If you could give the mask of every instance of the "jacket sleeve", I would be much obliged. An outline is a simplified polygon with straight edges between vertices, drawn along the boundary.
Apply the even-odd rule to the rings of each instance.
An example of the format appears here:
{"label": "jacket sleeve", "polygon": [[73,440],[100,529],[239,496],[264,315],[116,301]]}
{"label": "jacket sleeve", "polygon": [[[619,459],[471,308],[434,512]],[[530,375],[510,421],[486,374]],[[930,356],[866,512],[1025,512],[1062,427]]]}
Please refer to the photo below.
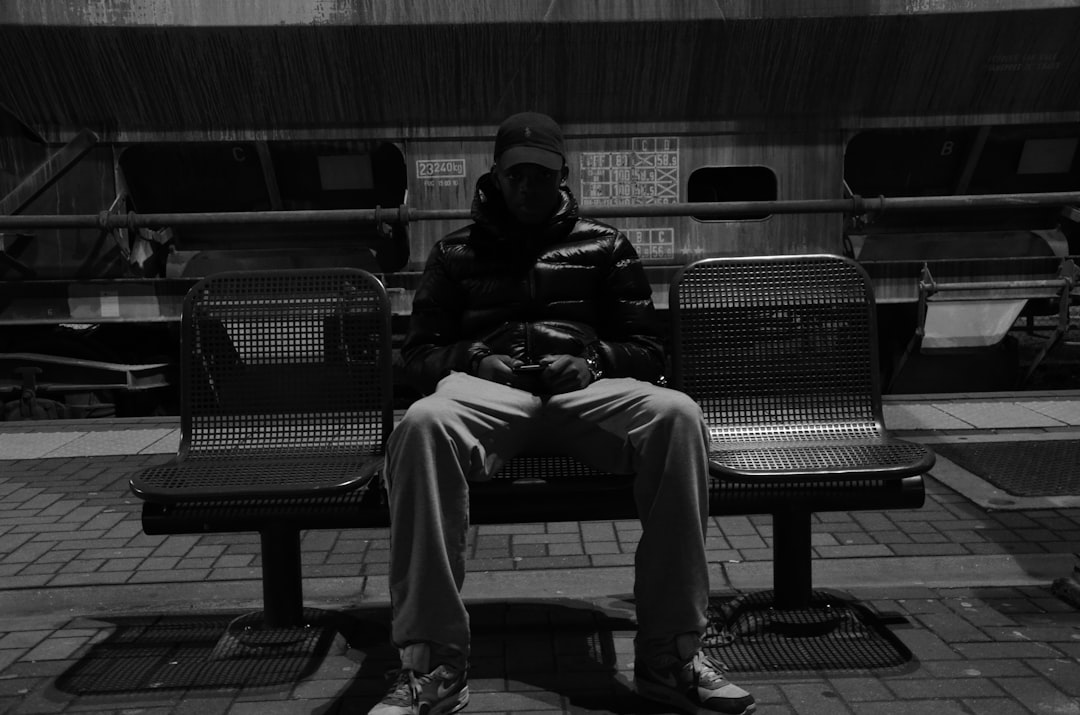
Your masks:
{"label": "jacket sleeve", "polygon": [[587,347],[586,354],[596,357],[607,377],[630,377],[653,382],[663,382],[665,378],[665,360],[662,335],[652,298],[652,290],[639,257],[630,241],[620,232],[614,236],[611,260],[605,282],[605,294],[604,318],[599,326],[599,340]]}
{"label": "jacket sleeve", "polygon": [[405,378],[414,387],[426,395],[432,393],[440,380],[452,371],[475,373],[476,362],[491,352],[482,341],[461,338],[462,317],[465,309],[465,297],[459,285],[451,276],[443,242],[432,249],[414,296],[409,327],[401,352]]}

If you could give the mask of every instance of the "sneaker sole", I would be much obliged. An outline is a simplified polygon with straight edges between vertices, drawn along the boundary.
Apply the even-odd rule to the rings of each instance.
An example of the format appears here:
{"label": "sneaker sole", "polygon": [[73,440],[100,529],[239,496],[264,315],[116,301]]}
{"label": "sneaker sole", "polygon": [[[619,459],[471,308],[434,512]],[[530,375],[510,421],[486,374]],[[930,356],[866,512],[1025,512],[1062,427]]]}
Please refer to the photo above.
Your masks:
{"label": "sneaker sole", "polygon": [[756,710],[756,704],[752,704],[740,711],[721,711],[705,708],[691,701],[677,692],[665,686],[651,683],[647,681],[634,680],[634,688],[638,695],[646,699],[672,706],[691,715],[716,715],[720,713],[724,715],[748,715]]}

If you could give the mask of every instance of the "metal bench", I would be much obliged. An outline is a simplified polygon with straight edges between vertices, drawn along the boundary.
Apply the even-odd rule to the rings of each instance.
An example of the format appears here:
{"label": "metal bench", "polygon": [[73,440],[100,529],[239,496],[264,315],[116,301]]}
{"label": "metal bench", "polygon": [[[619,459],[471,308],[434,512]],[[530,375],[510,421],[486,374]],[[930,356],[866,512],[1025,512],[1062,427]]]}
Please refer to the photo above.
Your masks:
{"label": "metal bench", "polygon": [[[299,530],[380,527],[389,523],[384,493],[367,479],[381,464],[382,448],[390,427],[389,314],[377,279],[352,270],[329,272],[223,274],[199,283],[184,302],[183,443],[175,461],[135,476],[131,487],[144,499],[143,526],[148,534],[257,531],[262,535],[265,618],[270,625],[295,625],[303,622]],[[709,509],[711,515],[773,514],[775,604],[789,609],[812,602],[810,524],[813,512],[919,507],[925,498],[921,475],[933,464],[933,454],[923,446],[890,438],[882,422],[872,294],[863,271],[850,260],[829,256],[705,260],[682,269],[671,287],[675,384],[701,403],[713,437]],[[494,480],[470,488],[470,521],[475,524],[637,518],[628,475],[602,474],[566,457],[537,455],[512,459]],[[355,470],[279,483],[269,477],[343,458],[337,447],[360,453]],[[271,357],[295,353],[312,357],[312,363]],[[358,381],[352,391],[342,380]]]}
{"label": "metal bench", "polygon": [[[849,258],[825,255],[704,259],[682,268],[672,282],[670,300],[673,330],[673,384],[700,403],[709,426],[711,470],[721,512],[770,513],[773,518],[774,589],[769,598],[754,597],[755,608],[794,610],[836,605],[828,595],[812,590],[811,516],[816,512],[920,507],[925,497],[922,475],[933,466],[935,456],[927,447],[892,437],[884,426],[877,355],[876,320],[873,292],[865,271]],[[730,624],[740,617],[738,604],[728,613]]]}
{"label": "metal bench", "polygon": [[265,624],[274,628],[300,625],[303,619],[300,544],[301,529],[356,525],[356,503],[378,502],[378,490],[369,488],[383,464],[384,447],[393,423],[390,310],[386,290],[372,274],[356,269],[225,272],[199,281],[184,298],[181,326],[181,442],[177,455],[165,464],[143,470],[129,480],[132,491],[144,500],[142,523],[147,534],[252,531],[260,532]]}

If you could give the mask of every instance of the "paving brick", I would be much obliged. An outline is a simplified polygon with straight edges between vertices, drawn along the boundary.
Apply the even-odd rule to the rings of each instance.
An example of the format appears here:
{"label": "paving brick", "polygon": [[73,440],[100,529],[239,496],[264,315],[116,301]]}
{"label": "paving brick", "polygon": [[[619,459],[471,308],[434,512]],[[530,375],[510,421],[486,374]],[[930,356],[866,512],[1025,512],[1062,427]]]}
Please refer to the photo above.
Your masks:
{"label": "paving brick", "polygon": [[994,679],[1005,677],[1026,677],[1034,674],[1033,670],[1026,662],[1018,660],[997,659],[989,660],[963,659],[947,661],[943,660],[921,662],[922,669],[931,677],[947,679],[977,677],[984,677]]}
{"label": "paving brick", "polygon": [[814,547],[826,547],[835,546],[839,543],[835,535],[830,533],[811,533],[811,545]]}
{"label": "paving brick", "polygon": [[27,542],[33,537],[33,533],[21,532],[19,533],[10,533],[0,536],[0,554],[10,554]]}
{"label": "paving brick", "polygon": [[915,678],[889,681],[886,685],[901,699],[924,699],[928,697],[936,699],[952,699],[970,697],[991,697],[1004,695],[1003,691],[998,687],[992,679],[972,676],[965,678],[940,679],[932,678]]}
{"label": "paving brick", "polygon": [[103,559],[132,558],[142,559],[151,555],[152,550],[148,548],[88,548],[80,554],[80,558],[95,560]]}
{"label": "paving brick", "polygon": [[235,698],[227,694],[188,692],[172,711],[172,715],[224,715],[229,712]]}
{"label": "paving brick", "polygon": [[[1052,659],[1025,659],[1026,664],[1063,692],[1074,697],[1080,696],[1080,664],[1067,657]],[[1076,700],[1079,706],[1080,700]]]}
{"label": "paving brick", "polygon": [[175,568],[179,562],[178,557],[154,557],[143,559],[138,568],[148,571],[163,570],[170,570]]}
{"label": "paving brick", "polygon": [[91,530],[100,529],[106,531],[114,527],[124,519],[125,515],[120,512],[110,512],[106,511],[95,516],[85,523],[84,527]]}
{"label": "paving brick", "polygon": [[180,536],[168,536],[153,552],[155,556],[185,556],[198,542],[199,536],[180,535]]}
{"label": "paving brick", "polygon": [[964,658],[979,659],[1009,658],[1014,659],[1037,659],[1050,657],[1063,656],[1061,651],[1048,644],[1019,641],[1018,642],[990,643],[957,643],[953,646]]}
{"label": "paving brick", "polygon": [[905,532],[895,528],[879,530],[873,529],[868,529],[873,535],[876,541],[883,544],[909,544],[913,542],[912,538]]}
{"label": "paving brick", "polygon": [[624,566],[632,566],[634,563],[634,555],[631,553],[620,553],[616,554],[596,554],[590,556],[590,565],[597,567]]}
{"label": "paving brick", "polygon": [[554,556],[569,555],[579,555],[585,553],[584,545],[576,543],[559,543],[555,544],[549,544],[547,548],[550,555]]}
{"label": "paving brick", "polygon": [[56,574],[63,565],[59,563],[33,563],[35,564],[24,565],[22,569],[18,572],[20,576],[51,575]]}
{"label": "paving brick", "polygon": [[388,563],[390,557],[389,548],[378,548],[373,544],[373,548],[369,549],[364,555],[363,561],[366,563]]}
{"label": "paving brick", "polygon": [[706,534],[705,544],[707,549],[728,549],[732,548],[731,543],[727,537],[716,530],[712,529],[707,531]]}
{"label": "paving brick", "polygon": [[907,613],[912,615],[935,614],[952,614],[953,612],[948,603],[941,599],[932,597],[917,597],[915,598],[906,598],[898,599],[898,603],[902,606]]}
{"label": "paving brick", "polygon": [[548,556],[529,560],[529,568],[534,569],[557,568],[581,568],[591,565],[587,556]]}
{"label": "paving brick", "polygon": [[1074,697],[1064,693],[1047,680],[1040,678],[1000,678],[996,682],[1001,689],[1027,707],[1031,712],[1040,713],[1071,714],[1080,713],[1080,705]]}
{"label": "paving brick", "polygon": [[738,550],[751,549],[762,549],[767,547],[766,542],[761,537],[754,535],[743,535],[741,536],[729,536],[728,539],[731,547]]}
{"label": "paving brick", "polygon": [[963,642],[983,642],[991,640],[989,635],[966,620],[953,613],[946,612],[920,615],[917,620],[921,625],[950,643]]}
{"label": "paving brick", "polygon": [[[221,556],[226,550],[227,546],[219,544],[208,544],[206,545],[198,545],[193,547],[184,555],[189,558],[208,558],[215,559]],[[158,555],[162,555],[161,549],[154,553]]]}
{"label": "paving brick", "polygon": [[511,542],[511,534],[481,534],[476,537],[474,541],[474,545],[477,550],[488,549],[508,549]]}
{"label": "paving brick", "polygon": [[755,534],[758,532],[748,517],[738,516],[726,516],[722,517],[713,517],[711,527],[717,529],[727,537],[750,534]]}
{"label": "paving brick", "polygon": [[0,635],[0,649],[11,650],[23,650],[35,647],[44,640],[48,638],[52,632],[51,630],[29,630],[6,633]]}
{"label": "paving brick", "polygon": [[865,544],[863,545],[845,545],[832,547],[828,546],[819,546],[814,549],[822,558],[849,558],[872,557],[887,557],[892,555],[892,551],[887,546],[879,544]]}
{"label": "paving brick", "polygon": [[478,693],[470,698],[470,705],[467,712],[497,712],[518,713],[526,711],[545,711],[557,708],[556,712],[560,712],[562,700],[558,693],[538,691],[524,693],[504,692]]}
{"label": "paving brick", "polygon": [[579,543],[581,540],[580,534],[576,532],[569,533],[552,533],[536,534],[526,533],[513,536],[513,542],[515,546],[519,544],[540,543]]}
{"label": "paving brick", "polygon": [[561,529],[568,531],[578,532],[578,527],[576,523],[567,522],[559,524],[552,524],[550,529],[545,528],[545,524],[537,523],[509,524],[501,525],[482,525],[475,527],[478,534],[531,534],[556,533]]}
{"label": "paving brick", "polygon": [[795,713],[809,715],[813,713],[834,713],[838,715],[852,712],[845,702],[840,698],[838,693],[826,684],[822,683],[804,684],[803,683],[781,685],[780,689]]}
{"label": "paving brick", "polygon": [[982,698],[978,699],[961,699],[961,705],[974,715],[1026,715],[1032,711],[1015,700],[1004,698]]}
{"label": "paving brick", "polygon": [[52,576],[47,574],[36,574],[34,575],[13,575],[5,576],[3,583],[3,588],[13,590],[35,588],[44,586],[51,581]]}
{"label": "paving brick", "polygon": [[943,660],[958,660],[962,658],[961,654],[955,650],[945,641],[936,635],[927,631],[911,629],[897,629],[894,634],[920,661]]}
{"label": "paving brick", "polygon": [[49,543],[33,542],[24,543],[13,550],[9,553],[5,554],[0,553],[0,562],[5,563],[30,563],[36,561],[47,553],[51,547]]}
{"label": "paving brick", "polygon": [[[301,703],[285,699],[279,700],[261,699],[247,702],[241,700],[233,704],[229,711],[230,715],[295,715],[299,707],[302,707]],[[282,697],[279,693],[277,697]]]}
{"label": "paving brick", "polygon": [[856,715],[970,715],[968,709],[958,702],[933,700],[929,699],[917,699],[908,701],[899,701],[864,703],[855,704],[852,709]]}
{"label": "paving brick", "polygon": [[[562,545],[577,547],[577,553],[584,553],[581,542],[573,542],[569,544],[526,543],[515,544],[510,555],[522,558],[541,557],[549,555],[549,546]],[[507,555],[508,549],[504,548],[502,549],[490,549],[486,550],[486,558],[492,558]],[[485,558],[485,552],[477,551],[477,557],[481,558]],[[550,555],[555,555],[552,551]],[[562,552],[565,553],[574,553],[572,552]]]}
{"label": "paving brick", "polygon": [[581,524],[581,537],[587,541],[615,541],[617,537],[613,524],[609,522],[587,522]]}
{"label": "paving brick", "polygon": [[95,571],[87,573],[66,573],[58,574],[47,581],[50,587],[86,586],[101,585],[112,585],[125,583],[131,575],[129,571],[117,571],[109,572]]}
{"label": "paving brick", "polygon": [[24,659],[33,661],[46,660],[64,660],[69,658],[86,643],[87,637],[50,637],[41,641],[24,655]]}
{"label": "paving brick", "polygon": [[942,544],[892,544],[891,546],[895,554],[899,556],[936,556],[959,555],[967,553],[963,545],[951,543],[946,543]]}
{"label": "paving brick", "polygon": [[257,580],[261,578],[261,568],[247,567],[245,568],[214,568],[210,570],[207,580],[218,581],[251,580]]}
{"label": "paving brick", "polygon": [[892,694],[885,684],[875,677],[841,677],[831,678],[828,682],[832,689],[847,703],[853,703],[865,701],[884,700],[891,698]]}
{"label": "paving brick", "polygon": [[[467,571],[506,571],[513,570],[521,560],[510,557],[503,557],[500,558],[471,559],[467,561]],[[365,574],[372,575],[376,573],[385,573],[389,570],[385,568],[386,564],[378,565],[365,564]],[[378,566],[383,566],[384,568],[377,572],[374,570]]]}

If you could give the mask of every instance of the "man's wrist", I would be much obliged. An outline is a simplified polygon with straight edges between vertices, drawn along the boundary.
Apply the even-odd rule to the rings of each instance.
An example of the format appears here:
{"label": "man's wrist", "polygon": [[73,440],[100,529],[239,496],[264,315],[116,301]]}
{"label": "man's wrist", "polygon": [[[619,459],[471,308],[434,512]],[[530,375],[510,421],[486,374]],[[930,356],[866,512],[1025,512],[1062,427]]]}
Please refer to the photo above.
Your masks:
{"label": "man's wrist", "polygon": [[484,358],[488,357],[492,352],[481,350],[474,353],[471,359],[469,367],[469,375],[478,376],[480,366]]}
{"label": "man's wrist", "polygon": [[584,358],[590,374],[591,382],[595,382],[604,377],[604,371],[596,354],[594,353],[589,353],[584,356]]}

